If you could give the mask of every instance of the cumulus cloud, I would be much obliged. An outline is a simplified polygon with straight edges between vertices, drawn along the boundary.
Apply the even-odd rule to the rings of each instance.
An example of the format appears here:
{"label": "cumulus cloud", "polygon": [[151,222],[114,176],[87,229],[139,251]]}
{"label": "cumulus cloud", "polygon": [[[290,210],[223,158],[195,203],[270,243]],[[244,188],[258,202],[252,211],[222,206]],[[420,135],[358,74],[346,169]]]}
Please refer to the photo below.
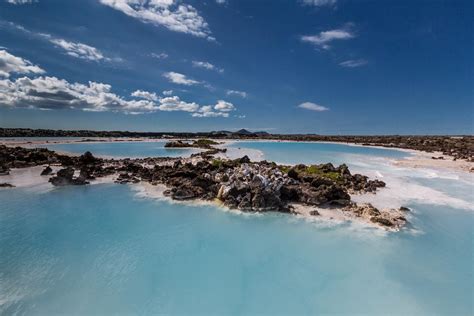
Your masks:
{"label": "cumulus cloud", "polygon": [[226,94],[230,96],[233,95],[234,95],[244,98],[245,98],[249,95],[247,93],[243,91],[233,90],[228,90],[227,89]]}
{"label": "cumulus cloud", "polygon": [[211,106],[202,106],[199,110],[199,111],[192,114],[193,117],[198,117],[202,118],[211,117],[229,117],[229,114],[225,112],[213,111],[213,107]]}
{"label": "cumulus cloud", "polygon": [[323,31],[316,35],[309,35],[301,36],[301,40],[322,48],[326,50],[330,49],[331,47],[329,43],[336,40],[346,40],[354,38],[355,36],[349,29],[345,28],[335,29],[327,31]]}
{"label": "cumulus cloud", "polygon": [[336,4],[337,0],[302,0],[302,3],[306,5],[317,6],[315,7],[327,6],[331,6]]}
{"label": "cumulus cloud", "polygon": [[209,70],[215,71],[221,73],[225,72],[224,71],[224,69],[217,67],[214,65],[208,62],[202,61],[192,61],[192,63],[193,67],[202,68]]}
{"label": "cumulus cloud", "polygon": [[219,4],[224,4],[228,1],[224,0],[216,0],[216,3]]}
{"label": "cumulus cloud", "polygon": [[340,66],[350,68],[354,68],[363,66],[368,64],[368,61],[367,61],[363,59],[359,59],[357,60],[349,60],[339,63]]}
{"label": "cumulus cloud", "polygon": [[171,82],[177,84],[190,86],[191,85],[195,85],[200,83],[200,82],[189,78],[185,75],[180,73],[174,72],[167,72],[162,75],[166,78]]}
{"label": "cumulus cloud", "polygon": [[216,40],[211,36],[211,32],[207,23],[199,14],[197,10],[193,6],[185,4],[181,4],[176,0],[98,0],[103,4],[111,7],[143,22],[152,24],[158,26],[163,26],[172,31],[184,33],[210,40]]}
{"label": "cumulus cloud", "polygon": [[156,93],[152,93],[147,91],[140,90],[136,90],[130,95],[137,98],[140,98],[152,101],[156,101],[159,99]]}
{"label": "cumulus cloud", "polygon": [[0,50],[0,76],[4,77],[0,82],[0,105],[12,108],[26,108],[47,110],[60,109],[74,109],[86,111],[108,111],[121,112],[129,114],[138,114],[162,111],[181,111],[188,112],[195,117],[228,117],[230,112],[236,110],[233,104],[223,100],[218,100],[216,104],[201,106],[194,102],[187,102],[182,100],[177,96],[172,96],[173,90],[163,90],[164,97],[160,97],[156,93],[142,90],[137,90],[131,93],[132,99],[125,98],[114,93],[111,85],[97,82],[90,81],[86,84],[80,83],[71,83],[66,80],[48,76],[40,76],[35,78],[23,77],[12,80],[8,78],[11,73],[31,74],[41,74],[45,71],[34,65],[29,61]]}
{"label": "cumulus cloud", "polygon": [[41,76],[33,79],[24,77],[13,80],[5,79],[0,81],[0,106],[15,108],[25,108],[49,110],[72,109],[87,111],[104,111],[123,112],[129,114],[140,114],[161,111],[181,111],[188,112],[194,117],[229,117],[229,112],[235,110],[234,105],[221,99],[214,105],[201,106],[194,102],[187,102],[182,100],[177,96],[172,96],[160,98],[155,93],[139,90],[133,92],[132,96],[143,100],[128,100],[112,92],[112,87],[108,84],[93,82],[87,84],[73,83],[54,77],[45,77]]}
{"label": "cumulus cloud", "polygon": [[191,103],[186,102],[181,100],[178,96],[174,96],[170,97],[166,97],[161,99],[160,102],[159,109],[163,111],[178,111],[195,112],[199,109],[199,105],[198,104],[193,102]]}
{"label": "cumulus cloud", "polygon": [[214,107],[215,110],[225,112],[233,111],[235,108],[233,104],[229,102],[223,101],[225,100],[218,100],[217,104]]}
{"label": "cumulus cloud", "polygon": [[235,109],[234,105],[232,103],[222,100],[218,100],[216,104],[213,106],[209,105],[205,106],[203,106],[196,112],[191,115],[194,117],[202,117],[229,117],[229,112],[234,111]]}
{"label": "cumulus cloud", "polygon": [[299,103],[298,107],[301,108],[308,110],[320,112],[324,111],[328,111],[329,109],[329,108],[310,102],[305,102],[300,104]]}
{"label": "cumulus cloud", "polygon": [[55,46],[65,50],[68,55],[74,57],[92,61],[98,61],[105,60],[109,61],[110,59],[105,57],[101,51],[94,47],[81,43],[73,42],[58,38],[54,38],[47,34],[43,34],[43,36],[47,37],[51,43],[53,43]]}
{"label": "cumulus cloud", "polygon": [[9,78],[11,73],[24,74],[41,74],[46,72],[38,66],[34,65],[29,61],[20,57],[15,56],[9,53],[5,50],[0,50],[0,77],[4,77]]}
{"label": "cumulus cloud", "polygon": [[135,113],[152,112],[158,110],[157,106],[153,102],[146,100],[126,100],[119,96],[111,92],[111,85],[89,81],[88,85],[79,83],[70,83],[63,79],[59,79],[55,77],[45,77],[41,76],[33,79],[25,77],[19,78],[13,81],[6,79],[0,81],[0,105],[12,107],[23,107],[45,109],[79,109],[89,111],[121,111],[129,113]]}

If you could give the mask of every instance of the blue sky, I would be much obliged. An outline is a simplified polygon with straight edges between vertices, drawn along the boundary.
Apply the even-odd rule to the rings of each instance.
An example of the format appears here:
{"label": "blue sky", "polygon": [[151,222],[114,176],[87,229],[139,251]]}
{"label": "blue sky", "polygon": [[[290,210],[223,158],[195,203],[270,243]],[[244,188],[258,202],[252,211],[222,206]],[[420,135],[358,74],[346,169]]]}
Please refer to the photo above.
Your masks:
{"label": "blue sky", "polygon": [[473,1],[402,1],[286,0],[265,1],[245,0],[211,0],[203,1],[181,0],[0,0],[0,127],[156,131],[198,131],[248,129],[285,133],[359,134],[473,134]]}

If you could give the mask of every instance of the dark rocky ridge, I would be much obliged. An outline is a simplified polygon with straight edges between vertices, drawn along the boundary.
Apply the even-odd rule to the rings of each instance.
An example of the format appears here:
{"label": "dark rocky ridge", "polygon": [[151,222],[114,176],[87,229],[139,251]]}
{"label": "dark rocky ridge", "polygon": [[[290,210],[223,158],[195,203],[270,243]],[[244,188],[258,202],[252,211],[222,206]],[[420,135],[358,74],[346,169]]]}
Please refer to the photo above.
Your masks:
{"label": "dark rocky ridge", "polygon": [[[406,220],[387,212],[381,212],[371,206],[362,207],[351,202],[349,193],[375,192],[379,188],[384,187],[385,183],[378,180],[370,180],[365,176],[357,174],[352,175],[346,165],[336,167],[331,164],[286,166],[265,161],[252,163],[247,156],[234,160],[213,159],[207,152],[197,154],[191,158],[104,159],[94,157],[89,151],[80,156],[66,156],[47,149],[28,149],[20,147],[9,147],[0,145],[0,169],[7,171],[11,168],[22,168],[40,165],[46,165],[41,175],[51,175],[49,181],[55,186],[72,185],[86,185],[91,180],[109,175],[116,175],[116,183],[130,183],[147,182],[154,185],[162,184],[168,187],[164,194],[176,200],[200,199],[205,200],[218,200],[228,207],[248,211],[260,212],[273,211],[293,213],[293,203],[326,208],[340,207],[357,217],[370,218],[372,222],[385,227],[402,227]],[[51,174],[50,165],[63,167],[55,175]]]}
{"label": "dark rocky ridge", "polygon": [[359,136],[343,135],[334,136],[326,135],[304,134],[270,134],[266,132],[252,132],[245,130],[240,130],[236,132],[224,131],[193,133],[151,132],[107,131],[101,131],[79,130],[75,131],[61,130],[33,129],[17,128],[0,128],[0,137],[139,137],[162,138],[176,138],[180,139],[193,138],[238,139],[258,139],[277,140],[300,141],[321,141],[351,143],[359,144],[369,146],[378,146],[418,150],[428,152],[441,152],[456,159],[460,159],[470,161],[474,161],[474,136],[470,135],[448,136],[424,135],[389,135],[377,136],[363,135]]}

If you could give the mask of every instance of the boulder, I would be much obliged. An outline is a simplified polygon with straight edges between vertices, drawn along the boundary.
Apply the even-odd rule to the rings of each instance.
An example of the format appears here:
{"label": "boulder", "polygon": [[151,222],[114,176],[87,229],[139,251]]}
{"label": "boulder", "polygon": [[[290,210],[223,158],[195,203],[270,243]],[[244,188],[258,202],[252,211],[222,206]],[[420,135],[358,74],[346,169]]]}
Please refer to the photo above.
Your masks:
{"label": "boulder", "polygon": [[239,209],[244,211],[248,211],[252,210],[252,200],[251,193],[246,193],[248,194],[244,195],[238,206]]}
{"label": "boulder", "polygon": [[389,227],[393,226],[393,223],[388,219],[381,217],[371,217],[370,219],[372,223],[377,223],[383,226]]}
{"label": "boulder", "polygon": [[196,196],[193,191],[188,188],[177,188],[176,191],[171,194],[172,199],[179,200],[187,200],[195,198]]}
{"label": "boulder", "polygon": [[288,175],[287,173],[288,177],[289,177],[295,180],[299,180],[299,176],[297,170],[296,172],[295,168],[291,168],[290,170],[289,168]]}
{"label": "boulder", "polygon": [[86,151],[84,154],[79,157],[79,160],[80,164],[84,165],[88,165],[93,164],[99,161],[100,160],[95,157],[94,157],[90,151]]}
{"label": "boulder", "polygon": [[239,163],[249,163],[251,162],[249,157],[246,155],[244,156],[243,157],[239,159]]}
{"label": "boulder", "polygon": [[58,171],[55,176],[50,178],[49,180],[52,184],[56,186],[75,185],[84,185],[89,183],[83,177],[73,178],[74,174],[74,169],[70,167],[68,167]]}
{"label": "boulder", "polygon": [[49,182],[56,186],[60,186],[69,185],[73,184],[74,169],[70,167],[68,167],[58,171],[55,176],[49,179]]}
{"label": "boulder", "polygon": [[322,185],[330,185],[334,182],[332,180],[322,177],[321,177],[318,176],[311,180],[311,186],[315,187],[316,188],[320,187]]}
{"label": "boulder", "polygon": [[300,195],[301,193],[298,185],[283,185],[280,189],[280,196],[282,200],[287,201],[299,201],[300,199]]}
{"label": "boulder", "polygon": [[40,175],[43,176],[52,174],[53,171],[51,167],[50,166],[46,166],[48,167],[45,167],[45,170],[44,168]]}

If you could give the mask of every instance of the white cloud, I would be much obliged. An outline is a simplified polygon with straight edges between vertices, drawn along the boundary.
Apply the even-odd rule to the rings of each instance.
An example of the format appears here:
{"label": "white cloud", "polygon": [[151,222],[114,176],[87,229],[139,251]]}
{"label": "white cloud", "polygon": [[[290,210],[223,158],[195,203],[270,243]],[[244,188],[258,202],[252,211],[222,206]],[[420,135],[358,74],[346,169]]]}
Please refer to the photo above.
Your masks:
{"label": "white cloud", "polygon": [[247,93],[243,91],[233,90],[228,90],[227,89],[226,94],[230,96],[230,95],[234,95],[244,98],[245,98],[249,95]]}
{"label": "white cloud", "polygon": [[324,31],[316,35],[311,35],[301,36],[301,40],[315,45],[327,50],[330,49],[329,43],[335,40],[346,40],[356,37],[350,30],[346,29],[332,29],[334,30]]}
{"label": "white cloud", "polygon": [[306,5],[317,6],[317,7],[324,6],[331,6],[336,4],[337,0],[302,0],[302,3]]}
{"label": "white cloud", "polygon": [[200,82],[189,78],[185,75],[180,73],[174,72],[166,72],[168,73],[164,73],[163,76],[173,83],[178,84],[190,86],[191,85],[199,84]]}
{"label": "white cloud", "polygon": [[166,53],[151,53],[150,55],[155,58],[160,59],[165,59],[169,57],[170,56]]}
{"label": "white cloud", "polygon": [[233,111],[235,108],[232,103],[224,101],[225,100],[218,100],[217,104],[214,107],[215,110],[225,112]]}
{"label": "white cloud", "polygon": [[228,112],[236,108],[230,103],[220,100],[213,106],[201,106],[194,102],[186,102],[175,96],[160,98],[154,93],[138,90],[134,92],[131,96],[144,98],[144,100],[127,100],[111,92],[112,87],[107,84],[91,82],[87,85],[79,83],[73,83],[53,77],[39,77],[32,79],[24,77],[11,81],[7,79],[0,81],[0,105],[11,107],[35,108],[44,110],[75,109],[87,111],[104,111],[123,112],[129,114],[140,114],[161,111],[179,111],[190,112],[193,117],[229,117]]}
{"label": "white cloud", "polygon": [[7,3],[18,5],[16,4],[30,4],[38,1],[32,0],[7,0]]}
{"label": "white cloud", "polygon": [[201,106],[194,102],[187,102],[182,100],[177,96],[171,96],[173,90],[166,90],[162,92],[167,97],[160,97],[156,93],[142,90],[135,90],[130,96],[143,100],[127,99],[112,92],[112,85],[89,81],[88,84],[76,83],[71,83],[66,80],[54,77],[44,76],[33,78],[23,77],[12,80],[8,79],[11,73],[41,74],[45,71],[34,65],[29,61],[0,50],[0,76],[6,77],[0,81],[0,105],[12,108],[27,108],[44,110],[63,109],[76,109],[86,111],[106,111],[123,112],[129,114],[138,114],[162,111],[179,111],[190,112],[193,117],[228,117],[230,111],[236,110],[232,103],[219,99],[215,105]]}
{"label": "white cloud", "polygon": [[188,103],[183,101],[177,96],[173,96],[171,97],[167,97],[160,99],[160,102],[159,109],[163,111],[178,111],[195,112],[199,109],[199,105],[193,102],[192,103]]}
{"label": "white cloud", "polygon": [[210,105],[200,107],[198,111],[192,114],[193,117],[198,117],[202,118],[209,117],[225,117],[225,118],[229,117],[229,112],[235,110],[235,108],[233,104],[229,102],[222,100],[218,100],[216,104],[214,106]]}
{"label": "white cloud", "polygon": [[217,67],[214,65],[208,62],[202,61],[192,61],[193,68],[194,67],[203,68],[208,70],[212,70],[217,72],[222,73],[224,72],[224,69]]}
{"label": "white cloud", "polygon": [[193,117],[201,117],[199,118],[208,117],[228,117],[229,115],[228,113],[216,111],[213,111],[213,106],[207,105],[209,106],[202,106],[199,110],[199,111],[192,114]]}
{"label": "white cloud", "polygon": [[211,32],[207,23],[199,14],[197,10],[193,6],[185,4],[179,4],[177,0],[98,0],[103,4],[111,7],[143,22],[163,26],[172,31],[184,33],[199,37],[206,38],[209,40],[216,40],[211,36]]}
{"label": "white cloud", "polygon": [[12,108],[25,108],[47,110],[74,109],[86,111],[104,111],[123,112],[127,114],[141,114],[162,111],[180,111],[189,112],[194,117],[229,117],[229,112],[236,108],[230,103],[220,99],[215,106],[201,106],[194,102],[187,102],[182,100],[177,96],[173,96],[160,98],[154,93],[138,90],[134,92],[131,96],[145,98],[141,100],[128,100],[112,92],[112,87],[108,84],[93,82],[87,84],[73,83],[54,77],[45,77],[41,76],[33,79],[24,77],[13,80],[5,79],[0,81],[0,105]]}
{"label": "white cloud", "polygon": [[[31,31],[20,25],[10,22],[5,24],[3,24],[16,30],[24,33],[35,38],[48,41],[58,48],[62,49],[69,55],[73,57],[87,60],[96,61],[111,61],[112,59],[104,56],[104,54],[98,49],[94,47],[78,42],[74,42],[59,38],[47,33],[39,33]],[[114,58],[115,61],[120,61],[120,58]]]}
{"label": "white cloud", "polygon": [[148,100],[152,101],[156,101],[159,99],[156,93],[152,93],[147,91],[139,90],[135,90],[131,95],[131,96]]}
{"label": "white cloud", "polygon": [[329,108],[310,102],[305,102],[300,104],[299,103],[298,107],[301,108],[313,111],[321,112],[324,111],[328,111],[329,109]]}
{"label": "white cloud", "polygon": [[349,60],[339,63],[340,66],[345,67],[351,68],[360,67],[368,64],[368,61],[367,61],[363,59],[359,59],[357,60]]}
{"label": "white cloud", "polygon": [[146,100],[126,100],[119,96],[111,92],[111,85],[94,82],[89,82],[87,85],[79,83],[70,83],[63,79],[59,79],[55,77],[41,77],[43,76],[32,79],[25,77],[19,78],[13,81],[6,79],[0,81],[0,105],[12,107],[22,107],[44,109],[79,109],[89,111],[122,111],[128,113],[138,113],[153,112],[159,109],[153,102]]}
{"label": "white cloud", "polygon": [[96,48],[82,43],[66,41],[65,39],[54,38],[47,34],[43,34],[43,36],[47,37],[51,43],[52,43],[57,47],[64,49],[68,55],[74,57],[92,61],[109,60],[111,59],[105,57],[101,51]]}
{"label": "white cloud", "polygon": [[41,74],[46,72],[38,66],[34,65],[29,61],[20,57],[15,56],[10,54],[5,50],[0,50],[0,77],[4,77],[8,78],[11,73],[24,74],[30,74],[28,73],[37,74]]}
{"label": "white cloud", "polygon": [[219,4],[224,4],[228,1],[224,0],[216,0],[216,3]]}

